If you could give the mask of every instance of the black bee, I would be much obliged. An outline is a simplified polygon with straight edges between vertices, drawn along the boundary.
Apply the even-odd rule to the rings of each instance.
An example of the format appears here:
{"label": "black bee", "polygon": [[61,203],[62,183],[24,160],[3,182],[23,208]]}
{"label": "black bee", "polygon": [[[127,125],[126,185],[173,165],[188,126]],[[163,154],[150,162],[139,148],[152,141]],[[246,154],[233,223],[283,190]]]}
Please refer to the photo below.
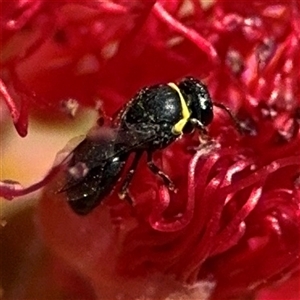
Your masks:
{"label": "black bee", "polygon": [[142,154],[146,151],[147,157],[147,163],[150,170],[162,179],[169,189],[174,189],[174,184],[167,175],[154,164],[152,157],[155,150],[165,148],[186,132],[190,132],[195,129],[199,129],[202,134],[206,133],[205,127],[213,121],[213,104],[223,109],[236,121],[227,107],[218,103],[213,103],[205,85],[195,78],[188,77],[176,84],[172,83],[155,85],[140,90],[121,110],[114,121],[113,134],[105,134],[96,138],[86,138],[75,148],[68,166],[68,173],[66,183],[60,192],[66,192],[67,200],[72,209],[78,214],[83,215],[87,214],[103,201],[105,197],[111,192],[119,178],[130,154],[136,154],[126,174],[119,195],[122,199],[128,197],[128,188]]}

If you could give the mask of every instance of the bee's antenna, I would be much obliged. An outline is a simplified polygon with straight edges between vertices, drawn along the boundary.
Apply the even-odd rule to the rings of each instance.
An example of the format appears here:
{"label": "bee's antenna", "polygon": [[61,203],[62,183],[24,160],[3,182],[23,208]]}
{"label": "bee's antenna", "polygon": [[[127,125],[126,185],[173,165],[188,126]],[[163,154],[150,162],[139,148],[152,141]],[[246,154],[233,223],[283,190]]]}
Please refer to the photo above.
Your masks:
{"label": "bee's antenna", "polygon": [[233,121],[236,128],[241,134],[244,134],[244,131],[240,121],[236,118],[228,107],[221,103],[215,102],[213,102],[213,105],[219,108],[224,110],[229,116],[232,120]]}

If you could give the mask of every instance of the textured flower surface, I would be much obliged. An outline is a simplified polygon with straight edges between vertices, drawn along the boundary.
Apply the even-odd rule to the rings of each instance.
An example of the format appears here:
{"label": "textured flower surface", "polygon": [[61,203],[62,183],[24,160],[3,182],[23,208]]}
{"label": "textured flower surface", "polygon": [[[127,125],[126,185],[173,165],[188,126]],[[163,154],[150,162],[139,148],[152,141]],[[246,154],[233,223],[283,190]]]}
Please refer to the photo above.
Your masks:
{"label": "textured flower surface", "polygon": [[[55,128],[70,116],[76,118],[81,109],[89,107],[96,110],[106,122],[141,88],[156,83],[176,81],[188,74],[201,79],[207,85],[213,99],[228,105],[240,121],[244,134],[238,132],[231,119],[216,107],[214,119],[208,130],[212,144],[199,143],[198,133],[184,136],[165,149],[154,154],[155,161],[174,181],[178,193],[171,192],[149,170],[143,156],[129,189],[135,202],[133,206],[118,198],[118,183],[114,191],[93,211],[85,217],[76,215],[68,206],[65,193],[57,193],[65,179],[64,161],[59,157],[56,164],[42,181],[26,188],[14,181],[2,181],[0,187],[0,195],[11,199],[44,187],[43,193],[36,209],[36,228],[55,259],[48,263],[55,274],[55,286],[60,286],[64,296],[58,294],[57,299],[156,299],[267,299],[290,300],[299,299],[300,207],[300,9],[298,1],[212,1],[200,3],[196,1],[77,1],[16,0],[1,2],[1,63],[0,92],[19,134],[24,137],[27,132],[28,113]],[[0,122],[7,122],[5,112]]]}

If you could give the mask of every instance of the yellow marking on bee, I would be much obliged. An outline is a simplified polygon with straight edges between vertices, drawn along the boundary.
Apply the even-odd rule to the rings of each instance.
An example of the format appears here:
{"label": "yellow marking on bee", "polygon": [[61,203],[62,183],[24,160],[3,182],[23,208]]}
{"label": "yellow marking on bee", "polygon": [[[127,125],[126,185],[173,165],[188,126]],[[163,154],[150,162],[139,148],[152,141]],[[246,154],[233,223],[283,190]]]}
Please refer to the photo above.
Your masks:
{"label": "yellow marking on bee", "polygon": [[191,115],[186,103],[186,102],[180,90],[176,84],[172,83],[168,83],[168,85],[178,93],[180,99],[182,112],[182,119],[181,119],[173,126],[172,131],[173,134],[178,135],[182,134],[183,130],[183,129]]}

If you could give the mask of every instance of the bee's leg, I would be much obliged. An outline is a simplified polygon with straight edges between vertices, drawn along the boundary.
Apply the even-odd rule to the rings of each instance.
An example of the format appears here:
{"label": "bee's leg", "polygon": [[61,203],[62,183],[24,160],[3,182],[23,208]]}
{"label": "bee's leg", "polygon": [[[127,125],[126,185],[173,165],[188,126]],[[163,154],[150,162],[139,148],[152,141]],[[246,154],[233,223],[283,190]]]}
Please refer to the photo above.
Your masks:
{"label": "bee's leg", "polygon": [[135,156],[129,169],[126,175],[119,192],[118,194],[120,199],[124,199],[128,201],[131,204],[133,204],[133,201],[129,193],[128,188],[130,184],[135,172],[139,161],[143,153],[142,151],[138,151],[140,152],[136,152]]}
{"label": "bee's leg", "polygon": [[171,179],[157,166],[154,164],[152,156],[152,152],[148,151],[147,152],[147,164],[149,168],[153,173],[161,178],[166,186],[167,186],[169,190],[176,191],[175,186]]}

